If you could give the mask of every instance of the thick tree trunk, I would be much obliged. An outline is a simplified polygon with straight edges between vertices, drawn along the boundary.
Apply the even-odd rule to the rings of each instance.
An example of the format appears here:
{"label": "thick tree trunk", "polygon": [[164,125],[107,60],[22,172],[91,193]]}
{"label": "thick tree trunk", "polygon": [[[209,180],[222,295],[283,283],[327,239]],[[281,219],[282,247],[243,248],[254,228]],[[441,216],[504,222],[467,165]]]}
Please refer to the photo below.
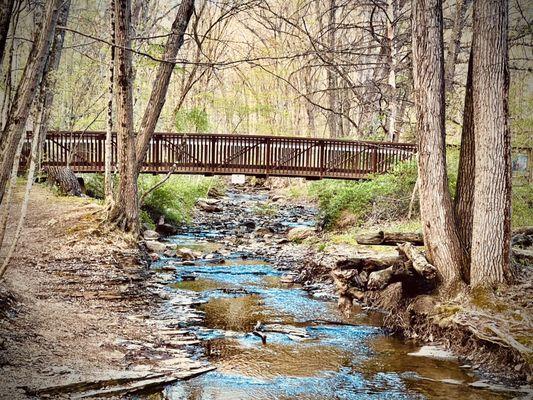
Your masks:
{"label": "thick tree trunk", "polygon": [[456,9],[450,43],[447,54],[445,73],[445,83],[447,92],[453,90],[453,86],[455,73],[455,69],[458,57],[461,47],[462,34],[466,20],[466,14],[470,5],[473,0],[456,0]]}
{"label": "thick tree trunk", "polygon": [[415,104],[417,119],[417,131],[419,150],[419,187],[421,216],[426,244],[430,261],[438,270],[446,286],[460,281],[463,256],[455,226],[455,219],[452,201],[448,187],[445,152],[445,127],[443,39],[442,34],[443,25],[441,0],[412,0],[413,28],[412,38],[413,56],[413,71],[415,94]]}
{"label": "thick tree trunk", "polygon": [[122,230],[137,235],[139,230],[137,181],[135,147],[135,137],[133,123],[132,66],[132,55],[129,49],[131,44],[131,0],[115,0],[115,35],[116,45],[115,82],[115,95],[117,115],[117,135],[118,173],[119,177],[115,200],[109,213],[108,220]]}
{"label": "thick tree trunk", "polygon": [[167,41],[165,49],[164,59],[168,61],[159,65],[149,101],[142,119],[136,148],[137,166],[137,173],[140,171],[152,136],[164,104],[170,81],[175,65],[174,61],[178,53],[184,42],[184,36],[186,31],[194,9],[194,0],[183,0],[181,3],[171,29],[171,33]]}
{"label": "thick tree trunk", "polygon": [[2,64],[8,35],[14,4],[14,0],[5,0],[0,3],[0,71]]}
{"label": "thick tree trunk", "polygon": [[113,201],[112,162],[112,142],[113,120],[114,75],[115,55],[115,18],[114,9],[115,7],[114,0],[110,0],[110,18],[111,22],[110,31],[111,41],[112,45],[110,49],[110,57],[108,73],[109,75],[108,79],[109,83],[108,94],[107,117],[106,129],[105,150],[104,173],[105,199],[108,205],[111,206]]}
{"label": "thick tree trunk", "polygon": [[510,134],[508,123],[508,100],[509,80],[508,57],[508,2],[504,0],[489,0],[474,2],[473,35],[473,102],[476,153],[475,166],[475,183],[471,261],[471,282],[473,286],[490,285],[504,282],[509,278],[510,262],[511,170],[510,164],[511,156]]}
{"label": "thick tree trunk", "polygon": [[0,144],[0,203],[2,201],[8,179],[12,168],[17,146],[22,136],[25,132],[25,126],[35,94],[38,85],[41,80],[46,60],[56,25],[59,12],[59,5],[62,0],[52,0],[47,3],[41,26],[38,30],[25,68],[15,96],[14,102],[9,113]]}
{"label": "thick tree trunk", "polygon": [[48,182],[53,185],[57,185],[63,194],[75,196],[82,196],[82,189],[77,177],[74,173],[69,167],[64,167],[52,166],[45,168],[47,172],[48,178]]}
{"label": "thick tree trunk", "polygon": [[470,270],[469,272],[472,233],[473,210],[474,190],[475,164],[475,140],[473,118],[472,75],[472,51],[469,60],[463,119],[460,154],[457,183],[456,187],[455,208],[458,232],[464,251],[465,261],[463,265],[463,273],[466,280],[469,280]]}

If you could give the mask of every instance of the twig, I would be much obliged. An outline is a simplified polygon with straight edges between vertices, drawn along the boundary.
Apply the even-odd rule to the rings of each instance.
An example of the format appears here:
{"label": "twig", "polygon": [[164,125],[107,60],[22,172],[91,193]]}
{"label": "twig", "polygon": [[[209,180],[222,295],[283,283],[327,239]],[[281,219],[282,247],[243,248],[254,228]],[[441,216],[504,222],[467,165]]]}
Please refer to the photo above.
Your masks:
{"label": "twig", "polygon": [[146,198],[149,194],[155,190],[163,185],[170,177],[176,170],[177,166],[177,163],[174,163],[167,174],[165,176],[162,180],[152,187],[146,191],[144,192],[139,201],[139,208],[143,205]]}

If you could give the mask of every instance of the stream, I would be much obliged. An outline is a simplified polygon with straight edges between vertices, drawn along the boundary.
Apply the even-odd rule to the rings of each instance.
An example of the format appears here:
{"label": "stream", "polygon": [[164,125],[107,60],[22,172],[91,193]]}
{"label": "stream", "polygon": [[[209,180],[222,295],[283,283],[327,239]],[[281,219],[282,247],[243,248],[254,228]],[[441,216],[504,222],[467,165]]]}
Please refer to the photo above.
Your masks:
{"label": "stream", "polygon": [[[164,257],[154,265],[169,294],[168,304],[182,317],[177,327],[187,329],[202,342],[194,349],[194,357],[206,359],[217,369],[186,382],[179,382],[165,389],[160,398],[173,400],[304,399],[506,399],[514,396],[471,387],[467,384],[478,380],[471,368],[465,368],[457,361],[407,355],[417,351],[419,347],[386,334],[382,327],[382,314],[357,308],[349,318],[340,312],[333,297],[326,295],[312,295],[301,287],[284,283],[282,278],[289,267],[281,268],[273,263],[274,256],[286,241],[280,233],[293,226],[313,226],[317,210],[297,205],[272,206],[267,192],[247,192],[232,190],[221,201],[223,212],[199,213],[188,230],[166,239],[178,246],[201,252],[204,258],[186,262]],[[270,235],[257,239],[252,232],[268,224]],[[255,334],[254,329],[266,336],[266,344]]]}

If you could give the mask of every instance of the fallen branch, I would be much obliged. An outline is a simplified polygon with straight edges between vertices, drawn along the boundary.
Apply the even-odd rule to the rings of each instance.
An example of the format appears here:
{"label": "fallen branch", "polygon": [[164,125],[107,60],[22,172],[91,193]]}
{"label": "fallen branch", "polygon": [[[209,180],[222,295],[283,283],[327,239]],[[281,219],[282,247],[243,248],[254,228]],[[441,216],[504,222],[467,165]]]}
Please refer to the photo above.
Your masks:
{"label": "fallen branch", "polygon": [[424,243],[422,234],[413,232],[412,233],[394,232],[386,232],[381,231],[373,233],[357,235],[356,240],[358,244],[371,245],[395,245],[398,243],[403,243],[407,242],[412,243],[416,245],[423,245]]}
{"label": "fallen branch", "polygon": [[176,170],[177,168],[177,163],[174,163],[170,169],[169,170],[169,171],[162,180],[144,192],[141,197],[139,201],[139,208],[143,205],[145,201],[147,196],[152,192],[162,186],[171,176]]}
{"label": "fallen branch", "polygon": [[436,277],[437,271],[435,267],[429,263],[424,255],[410,243],[398,243],[397,247],[400,253],[405,255],[412,263],[413,269],[422,276],[427,279],[432,279]]}
{"label": "fallen branch", "polygon": [[405,260],[401,255],[391,254],[380,255],[379,253],[374,255],[366,256],[362,256],[340,260],[336,264],[336,269],[346,270],[355,269],[359,271],[365,270],[366,271],[370,271],[382,269],[395,265],[401,265]]}
{"label": "fallen branch", "polygon": [[393,266],[379,271],[375,271],[370,274],[368,278],[367,287],[370,290],[381,290],[388,286],[391,283],[395,281],[401,281],[407,278],[412,275],[408,271],[405,267],[399,266]]}

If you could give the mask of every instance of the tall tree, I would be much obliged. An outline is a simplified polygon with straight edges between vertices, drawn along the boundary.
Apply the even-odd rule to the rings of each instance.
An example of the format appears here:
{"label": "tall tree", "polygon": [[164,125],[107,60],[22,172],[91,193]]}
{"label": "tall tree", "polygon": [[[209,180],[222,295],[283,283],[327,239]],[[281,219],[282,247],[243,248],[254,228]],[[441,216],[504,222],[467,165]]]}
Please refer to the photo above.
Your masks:
{"label": "tall tree", "polygon": [[165,101],[171,77],[176,64],[176,57],[184,42],[184,37],[192,15],[194,10],[194,0],[182,0],[166,43],[164,57],[165,62],[159,65],[152,89],[151,95],[141,122],[137,144],[136,152],[137,162],[137,170],[140,171],[143,162],[149,145],[150,140],[154,132]]}
{"label": "tall tree", "polygon": [[445,118],[444,82],[443,29],[442,0],[412,0],[412,45],[413,71],[419,154],[419,185],[421,217],[429,257],[439,271],[446,286],[461,280],[462,251],[455,225],[455,219],[452,201],[448,186],[445,151]]}
{"label": "tall tree", "polygon": [[115,94],[117,117],[117,135],[118,173],[119,177],[115,200],[109,214],[109,221],[115,224],[122,230],[136,235],[139,229],[138,206],[138,194],[136,174],[135,137],[133,122],[133,97],[132,90],[133,86],[131,40],[131,0],[115,0],[115,39],[116,43],[115,82]]}
{"label": "tall tree", "polygon": [[[339,136],[340,130],[340,119],[339,114],[340,110],[339,103],[339,99],[337,83],[337,76],[334,67],[328,64],[327,69],[327,77],[328,93],[329,107],[330,111],[327,118],[330,135],[330,137],[335,138]],[[331,55],[329,58],[333,61],[337,42],[337,4],[336,0],[329,0],[327,35],[328,50]]]}
{"label": "tall tree", "polygon": [[471,286],[489,285],[504,282],[509,278],[510,260],[511,172],[510,162],[511,155],[510,133],[508,123],[508,102],[509,80],[508,55],[508,0],[476,0],[474,4],[473,17],[473,117],[476,152],[475,159],[475,178],[471,262]]}
{"label": "tall tree", "polygon": [[3,0],[0,4],[0,71],[1,69],[2,63],[6,45],[11,19],[13,11],[14,4],[14,0]]}
{"label": "tall tree", "polygon": [[447,55],[445,70],[446,91],[450,91],[453,90],[454,84],[455,69],[457,62],[458,56],[461,49],[461,42],[463,31],[466,21],[467,12],[472,0],[456,0],[455,14],[454,18],[452,31],[449,45]]}
{"label": "tall tree", "polygon": [[[37,115],[35,124],[34,133],[38,138],[38,149],[40,149],[48,131],[48,128],[57,79],[57,74],[62,54],[65,35],[66,31],[63,29],[56,29],[45,65],[43,76],[39,89],[39,94],[37,99],[36,114]],[[59,11],[57,23],[58,27],[66,27],[70,9],[71,0],[64,0]]]}
{"label": "tall tree", "polygon": [[391,141],[398,141],[399,137],[396,125],[398,114],[398,110],[396,81],[397,59],[397,32],[399,0],[387,0],[386,27],[387,57],[387,62],[389,70],[388,79],[388,105],[389,111],[387,129],[390,142]]}
{"label": "tall tree", "polygon": [[114,0],[110,0],[110,18],[111,22],[110,27],[111,44],[108,74],[108,98],[107,111],[106,130],[105,149],[104,172],[105,200],[110,206],[113,202],[112,169],[112,142],[113,120],[114,75],[115,53],[115,31]]}
{"label": "tall tree", "polygon": [[52,0],[46,3],[45,13],[42,18],[41,25],[37,31],[21,80],[17,88],[13,104],[10,110],[2,136],[2,140],[0,143],[0,203],[2,202],[6,187],[12,168],[17,146],[25,132],[25,126],[35,95],[37,87],[42,77],[48,53],[55,29],[59,12],[59,6],[62,0]]}
{"label": "tall tree", "polygon": [[464,251],[465,261],[463,265],[463,270],[464,276],[468,281],[470,272],[469,270],[472,235],[473,209],[474,193],[475,163],[475,141],[473,117],[473,98],[472,94],[473,76],[472,64],[473,60],[473,54],[471,50],[469,60],[466,87],[462,132],[457,182],[456,186],[455,207],[457,222],[458,232]]}

